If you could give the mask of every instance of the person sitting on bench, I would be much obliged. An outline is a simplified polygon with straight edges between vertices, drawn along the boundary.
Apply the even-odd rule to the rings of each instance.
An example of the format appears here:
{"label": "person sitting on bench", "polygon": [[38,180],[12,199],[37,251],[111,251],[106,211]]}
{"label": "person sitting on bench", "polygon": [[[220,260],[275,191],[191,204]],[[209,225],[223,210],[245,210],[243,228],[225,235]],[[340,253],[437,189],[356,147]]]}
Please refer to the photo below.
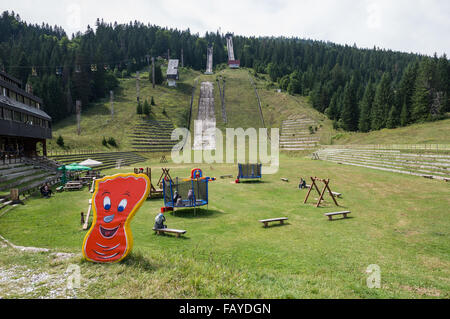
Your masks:
{"label": "person sitting on bench", "polygon": [[306,181],[302,178],[301,177],[299,185],[299,189],[307,188],[306,183]]}
{"label": "person sitting on bench", "polygon": [[157,229],[164,229],[168,227],[163,223],[166,221],[164,214],[163,216],[163,212],[160,212],[155,218],[155,223],[154,228]]}
{"label": "person sitting on bench", "polygon": [[40,189],[40,191],[43,197],[48,198],[51,196],[52,192],[52,191],[46,182]]}

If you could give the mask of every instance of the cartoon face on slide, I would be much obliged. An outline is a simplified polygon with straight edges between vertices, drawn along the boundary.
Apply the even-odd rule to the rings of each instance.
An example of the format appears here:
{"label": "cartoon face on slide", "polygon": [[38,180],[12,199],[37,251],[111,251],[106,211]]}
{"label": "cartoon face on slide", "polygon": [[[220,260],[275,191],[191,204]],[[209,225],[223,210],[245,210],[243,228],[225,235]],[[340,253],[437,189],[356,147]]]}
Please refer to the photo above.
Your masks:
{"label": "cartoon face on slide", "polygon": [[117,262],[124,258],[132,248],[132,237],[131,230],[129,226],[131,220],[138,209],[148,196],[150,183],[147,176],[142,174],[117,174],[96,181],[96,188],[94,193],[92,202],[93,218],[93,223],[84,240],[83,247],[83,254],[87,260],[98,262]]}

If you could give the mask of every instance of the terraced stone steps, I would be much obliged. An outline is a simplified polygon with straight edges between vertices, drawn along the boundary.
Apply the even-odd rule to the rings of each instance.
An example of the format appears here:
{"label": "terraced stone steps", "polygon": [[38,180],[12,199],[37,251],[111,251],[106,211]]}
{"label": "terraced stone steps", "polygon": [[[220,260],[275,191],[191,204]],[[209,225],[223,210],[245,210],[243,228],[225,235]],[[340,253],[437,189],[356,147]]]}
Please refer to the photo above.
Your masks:
{"label": "terraced stone steps", "polygon": [[133,149],[137,151],[156,152],[167,152],[171,151],[173,147],[179,141],[171,141],[171,134],[174,128],[172,122],[168,120],[151,120],[136,124],[133,132],[128,135],[132,138],[131,145]]}
{"label": "terraced stone steps", "polygon": [[315,127],[318,125],[314,120],[303,117],[300,118],[296,117],[292,117],[282,122],[280,138],[280,149],[288,151],[300,151],[312,149],[316,148],[321,138],[315,134],[317,133],[311,134],[310,127]]}
{"label": "terraced stone steps", "polygon": [[54,168],[50,168],[43,163],[47,163],[47,159],[36,159],[20,158],[21,163],[4,165],[0,165],[0,191],[8,195],[9,191],[13,188],[19,189],[19,194],[40,186],[47,181],[59,180],[59,172]]}
{"label": "terraced stone steps", "polygon": [[403,153],[393,150],[373,150],[351,149],[325,149],[317,152],[320,159],[343,164],[359,166],[401,173],[434,178],[443,180],[450,177],[450,155],[417,154],[407,153]]}
{"label": "terraced stone steps", "polygon": [[103,164],[94,168],[99,170],[106,169],[115,168],[119,162],[121,166],[129,166],[141,162],[146,161],[146,158],[140,155],[135,152],[112,152],[108,153],[99,153],[83,154],[63,155],[53,156],[52,158],[62,163],[66,164],[70,164],[74,162],[78,163],[85,160],[89,158],[95,160],[102,162]]}

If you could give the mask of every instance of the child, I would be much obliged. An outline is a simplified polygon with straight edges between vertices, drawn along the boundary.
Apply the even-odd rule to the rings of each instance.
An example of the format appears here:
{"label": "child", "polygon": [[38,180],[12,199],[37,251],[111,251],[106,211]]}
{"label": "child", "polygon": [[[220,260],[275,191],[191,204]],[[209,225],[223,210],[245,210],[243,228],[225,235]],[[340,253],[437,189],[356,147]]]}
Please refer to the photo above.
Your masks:
{"label": "child", "polygon": [[163,224],[166,220],[162,210],[156,217],[155,219],[155,223],[154,228],[157,229],[162,229],[167,228],[167,226]]}
{"label": "child", "polygon": [[190,206],[193,206],[194,204],[194,193],[192,189],[189,189],[188,194],[188,198]]}

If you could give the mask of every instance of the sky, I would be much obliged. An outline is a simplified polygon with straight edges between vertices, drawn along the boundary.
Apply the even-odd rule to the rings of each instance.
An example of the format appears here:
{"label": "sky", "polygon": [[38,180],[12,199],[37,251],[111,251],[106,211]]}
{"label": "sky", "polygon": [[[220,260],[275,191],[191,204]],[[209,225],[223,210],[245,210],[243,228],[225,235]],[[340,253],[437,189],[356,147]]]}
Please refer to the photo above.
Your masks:
{"label": "sky", "polygon": [[371,48],[376,47],[398,51],[419,53],[428,55],[450,53],[450,0],[226,0],[130,0],[126,1],[120,0],[97,1],[93,0],[0,0],[0,11],[8,10],[19,14],[24,21],[31,23],[46,23],[63,27],[69,37],[78,31],[85,31],[88,25],[93,27],[97,18],[110,22],[126,23],[137,20],[141,22],[183,30],[190,29],[192,33],[203,35],[206,31],[214,32],[219,30],[223,33],[231,32],[237,35],[252,36],[280,36],[329,41],[340,44],[356,45],[361,48]]}

